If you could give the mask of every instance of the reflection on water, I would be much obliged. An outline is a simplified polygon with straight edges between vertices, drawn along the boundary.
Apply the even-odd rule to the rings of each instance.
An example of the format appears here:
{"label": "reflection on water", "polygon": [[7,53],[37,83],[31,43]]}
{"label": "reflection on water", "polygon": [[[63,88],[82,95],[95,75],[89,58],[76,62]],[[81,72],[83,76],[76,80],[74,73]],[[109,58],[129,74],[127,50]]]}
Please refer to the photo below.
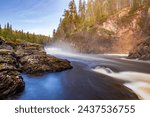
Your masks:
{"label": "reflection on water", "polygon": [[24,74],[22,75],[26,84],[25,86],[25,90],[22,96],[18,97],[18,99],[58,99],[62,96],[63,90],[61,75],[62,77],[63,73],[62,73],[50,73],[52,74],[48,74],[43,76],[37,77],[35,77],[31,76],[33,77]]}

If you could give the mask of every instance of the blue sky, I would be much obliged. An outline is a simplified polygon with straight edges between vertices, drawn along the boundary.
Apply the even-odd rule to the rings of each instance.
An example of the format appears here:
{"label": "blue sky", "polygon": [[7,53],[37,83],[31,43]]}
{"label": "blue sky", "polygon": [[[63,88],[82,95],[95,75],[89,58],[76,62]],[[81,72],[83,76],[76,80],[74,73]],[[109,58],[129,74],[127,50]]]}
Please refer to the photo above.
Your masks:
{"label": "blue sky", "polygon": [[[68,8],[68,4],[70,0],[0,0],[0,23],[2,26],[8,22],[13,25],[13,28],[16,29],[22,29],[27,32],[27,31],[38,34],[51,35],[53,31],[54,28],[57,28],[59,23],[60,17],[62,17],[64,10]],[[79,0],[75,0],[76,2],[77,4]]]}

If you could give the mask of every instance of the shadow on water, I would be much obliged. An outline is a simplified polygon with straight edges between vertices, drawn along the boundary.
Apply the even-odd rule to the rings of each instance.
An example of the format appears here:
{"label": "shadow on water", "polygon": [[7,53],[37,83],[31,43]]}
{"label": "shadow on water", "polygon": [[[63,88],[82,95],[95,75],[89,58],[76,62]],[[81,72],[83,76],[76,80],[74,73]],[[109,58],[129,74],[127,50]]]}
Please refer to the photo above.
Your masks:
{"label": "shadow on water", "polygon": [[63,76],[69,71],[64,71],[66,72],[54,73],[48,73],[42,76],[30,76],[26,74],[22,74],[22,76],[25,82],[26,83],[24,92],[23,93],[20,97],[17,97],[17,99],[26,100],[26,99],[30,99],[35,100],[33,99],[40,100],[48,100],[46,99],[50,100],[63,98],[63,91],[64,91],[62,82],[63,78]]}

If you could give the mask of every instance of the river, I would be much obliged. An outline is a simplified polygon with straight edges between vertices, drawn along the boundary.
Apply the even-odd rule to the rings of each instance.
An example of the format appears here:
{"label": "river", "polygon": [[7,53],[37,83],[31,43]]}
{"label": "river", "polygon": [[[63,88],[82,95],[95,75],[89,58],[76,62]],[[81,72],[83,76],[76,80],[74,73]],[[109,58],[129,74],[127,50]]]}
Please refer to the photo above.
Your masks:
{"label": "river", "polygon": [[23,100],[124,100],[144,99],[150,99],[150,62],[146,62],[135,60],[131,60],[125,59],[126,55],[100,55],[80,54],[76,52],[66,51],[60,48],[50,47],[46,47],[45,49],[47,53],[55,56],[60,58],[67,59],[72,63],[73,69],[55,73],[47,73],[42,76],[30,76],[26,74],[22,74],[24,80],[26,85],[24,92],[12,98],[14,99]]}

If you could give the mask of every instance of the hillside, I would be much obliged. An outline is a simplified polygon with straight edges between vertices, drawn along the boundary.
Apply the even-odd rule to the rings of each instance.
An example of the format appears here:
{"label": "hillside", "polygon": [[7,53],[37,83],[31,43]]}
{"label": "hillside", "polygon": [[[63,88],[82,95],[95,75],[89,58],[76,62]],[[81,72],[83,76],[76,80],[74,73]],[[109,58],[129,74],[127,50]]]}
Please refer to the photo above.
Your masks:
{"label": "hillside", "polygon": [[101,24],[96,24],[89,28],[90,29],[80,31],[73,34],[68,38],[69,42],[74,43],[75,47],[79,47],[81,51],[91,53],[128,53],[136,44],[139,40],[145,37],[145,35],[142,35],[142,27],[140,26],[140,22],[144,22],[142,20],[143,9],[140,9],[135,12],[132,14],[128,13],[130,12],[129,8],[124,8],[119,12],[114,15],[109,17],[106,21]]}
{"label": "hillside", "polygon": [[8,22],[6,25],[5,24],[3,28],[0,24],[0,37],[4,37],[5,39],[6,40],[15,42],[19,39],[20,40],[29,42],[34,43],[42,44],[46,44],[46,43],[51,41],[51,38],[47,36],[33,33],[25,32],[22,30],[15,30],[12,28],[12,24],[11,26]]}
{"label": "hillside", "polygon": [[[100,6],[96,9],[98,2],[99,1],[95,0],[91,3],[89,3],[90,1],[86,4],[88,8],[83,12],[85,12],[85,16],[84,23],[79,22],[80,16],[80,12],[78,13],[74,13],[77,18],[77,19],[72,21],[68,23],[66,17],[67,13],[65,11],[64,18],[62,21],[61,21],[56,33],[54,33],[54,39],[70,42],[69,43],[81,52],[88,53],[127,53],[127,54],[135,47],[137,43],[150,34],[149,30],[149,17],[150,19],[149,5],[148,1],[144,1],[143,3],[139,2],[140,3],[134,3],[134,1],[131,5],[130,3],[126,1],[126,2],[121,4],[119,9],[115,7],[118,3],[119,0],[117,0],[112,4],[115,6],[110,8],[115,11],[111,13],[109,8],[108,12],[100,16],[98,15],[102,12],[96,12],[100,7]],[[87,13],[88,15],[89,4],[91,5],[90,8],[94,11],[92,12],[96,15],[96,19],[93,18],[95,15],[91,16],[91,20],[87,21],[89,17],[88,17]],[[71,13],[71,6],[69,6],[70,10],[69,10]],[[72,0],[73,3],[74,0]]]}

